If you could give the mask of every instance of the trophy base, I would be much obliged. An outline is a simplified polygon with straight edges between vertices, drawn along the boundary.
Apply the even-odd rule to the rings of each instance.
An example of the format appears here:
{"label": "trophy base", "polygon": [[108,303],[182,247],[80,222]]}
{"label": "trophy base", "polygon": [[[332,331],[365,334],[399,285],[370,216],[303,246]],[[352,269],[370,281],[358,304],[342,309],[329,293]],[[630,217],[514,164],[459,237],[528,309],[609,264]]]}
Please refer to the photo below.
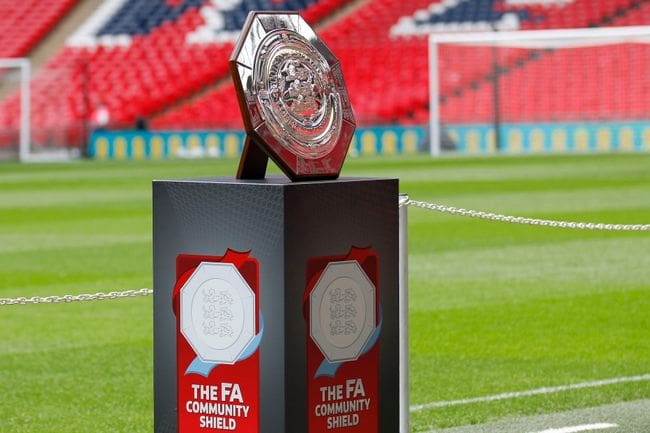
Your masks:
{"label": "trophy base", "polygon": [[[259,405],[254,412],[259,416],[258,431],[263,433],[312,432],[313,422],[330,422],[363,433],[393,433],[399,430],[399,396],[398,287],[399,282],[398,229],[398,180],[354,178],[293,183],[282,176],[258,180],[239,180],[232,178],[219,178],[153,181],[154,328],[154,432],[159,433],[182,433],[189,430],[179,429],[177,413],[185,408],[177,405],[177,331],[173,303],[177,258],[183,255],[223,256],[229,251],[247,252],[259,265],[259,308],[265,324],[259,348]],[[356,259],[360,266],[341,266],[369,275],[370,286],[376,285],[378,331],[373,322],[364,337],[371,341],[373,333],[378,335],[376,345],[367,350],[359,344],[358,359],[353,359],[333,376],[326,393],[337,393],[337,380],[353,388],[361,411],[314,420],[314,411],[308,398],[314,388],[311,361],[322,354],[311,342],[305,306],[311,286],[328,297],[327,288],[314,280],[329,260],[351,261],[355,257],[366,257],[373,260]],[[361,430],[365,417],[375,416],[374,427]],[[355,368],[354,364],[369,361],[375,370]],[[376,370],[375,386],[362,376]],[[345,380],[344,375],[358,370],[362,372]],[[231,419],[222,422],[228,428],[237,424]],[[362,256],[353,255],[357,250],[372,251]]]}

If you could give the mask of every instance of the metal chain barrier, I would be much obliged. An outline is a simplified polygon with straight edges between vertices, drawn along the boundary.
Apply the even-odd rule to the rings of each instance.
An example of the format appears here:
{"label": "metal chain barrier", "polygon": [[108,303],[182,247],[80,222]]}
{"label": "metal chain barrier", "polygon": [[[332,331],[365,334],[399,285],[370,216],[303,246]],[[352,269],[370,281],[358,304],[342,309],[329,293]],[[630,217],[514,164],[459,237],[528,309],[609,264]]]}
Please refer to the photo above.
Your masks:
{"label": "metal chain barrier", "polygon": [[[572,229],[611,231],[650,231],[650,224],[618,224],[549,220],[506,215],[460,208],[410,199],[407,194],[400,194],[399,201],[399,207],[410,206],[449,214],[500,222],[538,226]],[[124,298],[146,296],[153,294],[153,289],[143,288],[138,290],[112,291],[107,293],[101,292],[90,294],[68,295],[58,296],[34,297],[0,298],[0,306],[36,304],[50,304],[110,300]]]}
{"label": "metal chain barrier", "polygon": [[605,231],[650,231],[650,224],[620,224],[566,221],[550,220],[506,215],[467,209],[420,201],[411,200],[406,196],[401,196],[399,206],[411,206],[449,214],[500,222],[538,226],[571,229]]}
{"label": "metal chain barrier", "polygon": [[68,295],[58,296],[34,297],[0,298],[0,306],[38,304],[70,303],[75,302],[96,301],[145,296],[153,295],[153,289],[143,288],[136,290],[112,291],[107,293],[101,292],[90,294]]}

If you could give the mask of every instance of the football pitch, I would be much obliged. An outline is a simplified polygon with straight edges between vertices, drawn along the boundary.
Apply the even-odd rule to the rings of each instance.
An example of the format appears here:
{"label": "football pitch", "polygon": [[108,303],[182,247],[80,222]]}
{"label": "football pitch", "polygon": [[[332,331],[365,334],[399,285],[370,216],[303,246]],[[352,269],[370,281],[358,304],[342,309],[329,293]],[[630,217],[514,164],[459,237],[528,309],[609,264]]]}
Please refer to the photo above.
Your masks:
{"label": "football pitch", "polygon": [[[409,208],[410,328],[412,431],[489,431],[468,429],[467,425],[491,423],[505,433],[526,433],[544,430],[524,420],[541,414],[581,413],[580,424],[590,424],[590,413],[621,404],[637,405],[629,413],[650,413],[650,263],[650,232],[592,232],[491,222]],[[0,297],[61,295],[151,287],[151,179],[232,175],[237,170],[234,159],[132,163],[0,164]],[[99,302],[0,307],[0,432],[136,433],[153,431],[152,301],[150,297]],[[400,190],[414,199],[495,212],[550,219],[638,224],[650,223],[650,154],[429,159],[429,157],[348,159],[342,175],[400,177]],[[468,399],[611,379],[612,383],[499,399]],[[638,433],[650,433],[650,420],[637,420]]]}

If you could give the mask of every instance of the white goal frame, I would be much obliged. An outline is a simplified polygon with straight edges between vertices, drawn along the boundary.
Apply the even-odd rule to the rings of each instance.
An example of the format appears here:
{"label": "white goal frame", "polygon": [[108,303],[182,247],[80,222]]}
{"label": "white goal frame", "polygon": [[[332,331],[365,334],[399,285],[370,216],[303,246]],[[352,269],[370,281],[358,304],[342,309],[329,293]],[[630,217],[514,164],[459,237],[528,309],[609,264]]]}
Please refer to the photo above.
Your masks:
{"label": "white goal frame", "polygon": [[628,26],[624,27],[607,27],[597,28],[505,31],[462,33],[430,34],[428,39],[429,79],[429,97],[430,119],[429,125],[430,147],[431,156],[439,156],[441,151],[440,132],[441,132],[439,94],[439,68],[438,46],[442,44],[452,44],[478,46],[493,46],[517,48],[550,48],[549,42],[553,41],[553,47],[571,47],[605,45],[621,42],[650,43],[650,26]]}
{"label": "white goal frame", "polygon": [[18,68],[20,71],[20,121],[19,142],[18,157],[21,162],[28,161],[30,156],[30,105],[31,97],[30,92],[31,64],[30,60],[26,58],[0,58],[0,69]]}

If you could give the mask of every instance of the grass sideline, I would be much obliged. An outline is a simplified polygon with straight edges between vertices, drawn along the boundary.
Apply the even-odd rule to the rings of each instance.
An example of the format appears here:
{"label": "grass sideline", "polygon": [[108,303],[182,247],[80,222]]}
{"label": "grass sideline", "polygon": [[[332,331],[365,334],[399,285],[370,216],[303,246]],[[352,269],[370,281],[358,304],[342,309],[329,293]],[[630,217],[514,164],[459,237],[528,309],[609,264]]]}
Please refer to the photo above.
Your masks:
{"label": "grass sideline", "polygon": [[[472,397],[601,379],[649,373],[650,345],[650,233],[590,232],[519,226],[444,215],[413,208],[409,210],[411,353],[412,404]],[[150,185],[152,179],[234,174],[236,161],[199,160],[137,163],[0,164],[0,297],[82,293],[151,286],[151,242]],[[0,432],[152,432],[152,298],[81,304],[0,307]],[[650,154],[478,158],[362,158],[348,160],[343,175],[401,177],[401,190],[415,199],[532,217],[623,223],[650,223]],[[640,382],[509,400],[426,410],[412,414],[413,431],[484,422],[511,416],[553,412],[650,397],[650,382]]]}

